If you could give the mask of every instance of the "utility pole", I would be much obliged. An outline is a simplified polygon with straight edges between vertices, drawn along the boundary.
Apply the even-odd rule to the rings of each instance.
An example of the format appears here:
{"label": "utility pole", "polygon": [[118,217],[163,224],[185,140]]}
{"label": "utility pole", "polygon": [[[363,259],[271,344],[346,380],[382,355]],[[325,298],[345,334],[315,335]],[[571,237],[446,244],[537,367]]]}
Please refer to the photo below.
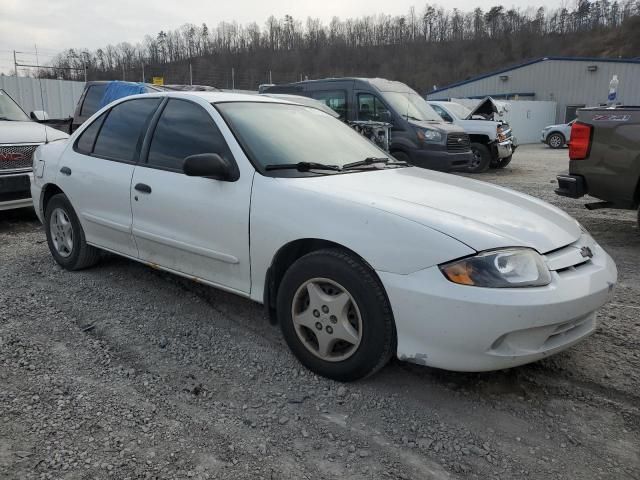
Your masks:
{"label": "utility pole", "polygon": [[87,81],[87,65],[85,62],[84,67],[84,80],[86,84]]}
{"label": "utility pole", "polygon": [[123,62],[122,67],[122,78],[124,82],[125,80],[125,67]]}
{"label": "utility pole", "polygon": [[145,81],[145,70],[143,61],[141,65],[142,71],[142,83],[146,82]]}
{"label": "utility pole", "polygon": [[17,51],[13,50],[14,64],[14,68],[15,76],[18,77],[18,69],[17,71],[18,66],[16,56],[16,52]]}
{"label": "utility pole", "polygon": [[232,75],[232,90],[235,90],[235,71],[233,67],[232,67],[231,71]]}
{"label": "utility pole", "polygon": [[272,72],[273,71],[269,70],[269,82],[270,84],[274,83],[272,81]]}
{"label": "utility pole", "polygon": [[189,69],[190,85],[193,85],[193,81],[192,66],[191,61],[189,64]]}

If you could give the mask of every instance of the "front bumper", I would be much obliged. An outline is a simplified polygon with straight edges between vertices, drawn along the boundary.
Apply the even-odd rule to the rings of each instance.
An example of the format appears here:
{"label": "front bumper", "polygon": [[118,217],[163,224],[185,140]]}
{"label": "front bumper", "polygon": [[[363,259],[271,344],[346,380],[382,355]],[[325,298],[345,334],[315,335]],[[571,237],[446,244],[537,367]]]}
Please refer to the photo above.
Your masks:
{"label": "front bumper", "polygon": [[436,150],[419,149],[415,149],[407,152],[410,158],[411,164],[418,167],[445,172],[466,171],[470,165],[473,158],[472,151],[464,152],[452,152]]}
{"label": "front bumper", "polygon": [[497,153],[499,159],[503,159],[512,156],[514,148],[511,140],[507,140],[505,141],[496,143]]}
{"label": "front bumper", "polygon": [[28,207],[32,206],[30,190],[30,183],[32,175],[30,172],[21,172],[3,175],[0,175],[0,211]]}
{"label": "front bumper", "polygon": [[553,282],[546,287],[500,289],[484,288],[458,285],[448,281],[436,266],[407,275],[378,272],[387,292],[395,316],[398,342],[397,355],[402,360],[455,371],[488,371],[512,367],[538,360],[568,348],[592,333],[596,327],[596,310],[609,300],[617,278],[617,271],[614,263],[607,253],[594,242],[592,259],[577,267],[552,272]]}

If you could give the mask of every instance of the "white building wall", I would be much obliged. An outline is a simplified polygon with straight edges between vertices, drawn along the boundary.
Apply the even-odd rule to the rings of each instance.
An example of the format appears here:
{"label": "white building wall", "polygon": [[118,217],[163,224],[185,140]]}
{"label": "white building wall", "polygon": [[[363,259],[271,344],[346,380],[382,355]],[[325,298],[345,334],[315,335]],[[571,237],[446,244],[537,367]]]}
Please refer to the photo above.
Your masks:
{"label": "white building wall", "polygon": [[35,110],[45,110],[51,119],[63,119],[73,116],[75,108],[84,88],[84,82],[49,79],[36,79],[28,77],[0,76],[0,88],[6,91],[22,108],[27,114]]}
{"label": "white building wall", "polygon": [[[565,119],[566,107],[571,105],[596,106],[607,101],[609,83],[613,75],[617,74],[620,82],[618,89],[618,102],[630,105],[640,105],[640,63],[630,63],[590,60],[561,60],[550,59],[488,76],[468,83],[432,93],[428,93],[427,98],[435,100],[440,99],[492,96],[534,93],[534,97],[520,97],[521,99],[551,101],[557,102],[556,121],[562,123]],[[589,67],[596,67],[596,71],[589,71]],[[507,80],[501,80],[500,76],[507,76]]]}

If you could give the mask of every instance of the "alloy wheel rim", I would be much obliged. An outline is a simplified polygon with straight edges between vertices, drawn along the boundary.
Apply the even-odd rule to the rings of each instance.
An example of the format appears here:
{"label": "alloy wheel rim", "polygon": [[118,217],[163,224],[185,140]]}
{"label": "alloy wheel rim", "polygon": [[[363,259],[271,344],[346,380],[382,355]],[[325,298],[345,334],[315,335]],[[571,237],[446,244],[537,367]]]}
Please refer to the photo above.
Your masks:
{"label": "alloy wheel rim", "polygon": [[324,278],[314,278],[305,282],[298,288],[293,297],[291,314],[297,336],[307,350],[320,359],[331,362],[343,361],[351,357],[357,350],[362,340],[363,324],[359,308],[350,293],[340,284],[332,280]]}
{"label": "alloy wheel rim", "polygon": [[68,214],[62,208],[55,208],[51,215],[50,222],[50,230],[52,242],[55,249],[58,254],[63,257],[66,258],[70,256],[73,250],[73,228]]}
{"label": "alloy wheel rim", "polygon": [[561,142],[560,139],[560,137],[556,135],[553,135],[550,139],[550,144],[554,147],[559,147]]}
{"label": "alloy wheel rim", "polygon": [[481,154],[476,149],[472,149],[473,159],[471,162],[471,167],[474,168],[478,167],[480,165],[482,158],[481,159]]}

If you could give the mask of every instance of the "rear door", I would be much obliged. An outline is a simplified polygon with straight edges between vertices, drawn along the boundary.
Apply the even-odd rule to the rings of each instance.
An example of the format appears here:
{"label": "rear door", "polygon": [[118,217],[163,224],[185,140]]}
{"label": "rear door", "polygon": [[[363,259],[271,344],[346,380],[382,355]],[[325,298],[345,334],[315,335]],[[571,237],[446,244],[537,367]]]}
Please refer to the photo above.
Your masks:
{"label": "rear door", "polygon": [[[148,153],[134,173],[132,185],[133,232],[142,260],[239,292],[250,293],[249,239],[249,208],[254,170],[246,159],[239,163],[241,178],[233,182],[184,175],[182,168],[184,157],[205,153],[216,153],[232,162],[243,154],[218,113],[208,103],[203,105],[186,99],[170,98],[159,116],[152,134],[145,143]],[[235,150],[229,149],[230,142]]]}
{"label": "rear door", "polygon": [[153,114],[160,103],[160,98],[143,98],[124,101],[105,112],[84,129],[72,146],[64,155],[60,163],[56,182],[70,200],[81,221],[88,243],[132,257],[137,257],[137,250],[131,233],[132,221],[130,198],[131,181],[135,165],[138,160],[145,133]]}

